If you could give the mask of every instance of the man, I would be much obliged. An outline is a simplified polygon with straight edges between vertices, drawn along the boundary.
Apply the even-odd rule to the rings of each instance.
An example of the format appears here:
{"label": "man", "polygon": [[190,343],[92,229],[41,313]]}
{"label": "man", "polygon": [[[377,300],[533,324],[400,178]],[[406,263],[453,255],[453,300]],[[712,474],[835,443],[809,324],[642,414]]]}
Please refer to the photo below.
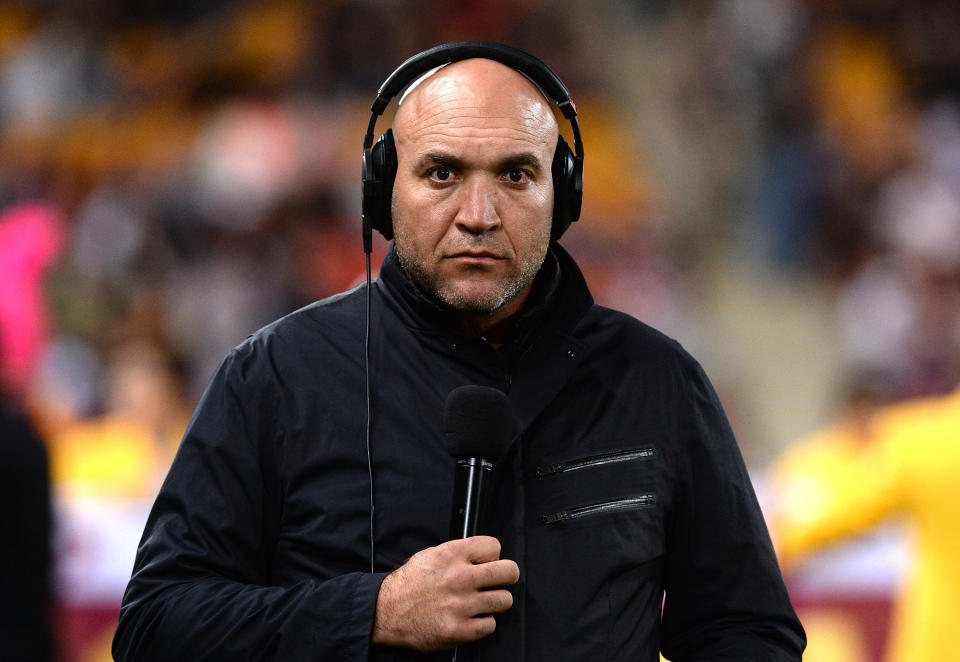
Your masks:
{"label": "man", "polygon": [[956,656],[955,615],[960,607],[960,495],[960,388],[947,395],[923,397],[887,405],[871,404],[869,413],[851,416],[791,448],[777,462],[773,474],[777,505],[774,520],[782,561],[790,567],[832,545],[868,532],[882,522],[899,518],[908,521],[912,551],[910,568],[897,598],[884,659],[893,662],[951,659]]}
{"label": "man", "polygon": [[[660,646],[674,660],[799,660],[803,642],[740,456],[715,396],[698,366],[677,344],[625,315],[596,307],[571,256],[550,239],[555,190],[550,170],[559,131],[547,99],[528,78],[496,60],[458,59],[420,82],[403,99],[394,122],[397,162],[391,205],[395,243],[372,290],[370,453],[366,451],[363,326],[365,287],[310,306],[256,333],[227,357],[201,403],[151,515],[124,602],[114,648],[116,659],[449,660],[456,645],[458,660],[656,660]],[[489,535],[447,542],[454,466],[442,443],[441,418],[446,394],[465,383],[495,386],[508,393],[520,432],[494,472]]]}

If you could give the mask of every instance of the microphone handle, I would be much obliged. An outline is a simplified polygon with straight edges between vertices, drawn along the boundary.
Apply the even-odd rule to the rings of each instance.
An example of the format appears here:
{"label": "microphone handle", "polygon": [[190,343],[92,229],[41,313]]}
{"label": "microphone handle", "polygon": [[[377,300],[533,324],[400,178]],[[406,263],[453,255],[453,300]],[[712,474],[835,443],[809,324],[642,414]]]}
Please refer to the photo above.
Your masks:
{"label": "microphone handle", "polygon": [[487,486],[493,463],[482,458],[457,459],[454,490],[454,502],[451,515],[450,539],[460,539],[478,535],[481,531],[483,522],[482,518],[488,491]]}

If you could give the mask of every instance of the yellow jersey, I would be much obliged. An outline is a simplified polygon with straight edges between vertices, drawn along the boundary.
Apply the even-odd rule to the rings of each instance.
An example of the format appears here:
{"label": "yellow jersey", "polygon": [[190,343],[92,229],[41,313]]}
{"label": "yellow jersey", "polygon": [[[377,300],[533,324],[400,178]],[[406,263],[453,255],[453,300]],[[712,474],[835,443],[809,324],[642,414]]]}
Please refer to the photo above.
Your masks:
{"label": "yellow jersey", "polygon": [[896,606],[886,658],[890,662],[939,662],[956,658],[956,616],[960,611],[960,389],[945,397],[917,399],[882,408],[871,417],[866,440],[860,439],[849,426],[838,425],[789,450],[774,468],[773,478],[777,499],[772,527],[784,566],[824,546],[858,534],[886,519],[901,516],[911,524],[912,562]]}

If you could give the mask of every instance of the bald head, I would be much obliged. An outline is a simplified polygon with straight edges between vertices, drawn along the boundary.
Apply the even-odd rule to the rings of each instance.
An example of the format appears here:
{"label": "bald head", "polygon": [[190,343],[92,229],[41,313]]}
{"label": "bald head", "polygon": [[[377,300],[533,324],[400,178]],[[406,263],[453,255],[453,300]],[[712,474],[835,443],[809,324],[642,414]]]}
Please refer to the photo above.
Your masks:
{"label": "bald head", "polygon": [[[554,146],[560,132],[550,104],[537,86],[524,75],[501,63],[485,59],[470,59],[452,63],[441,68],[418,83],[403,98],[394,120],[394,133],[399,147],[408,139],[429,128],[460,127],[472,125],[484,120],[497,124],[509,121],[522,139]],[[477,137],[483,138],[481,129],[474,132]]]}

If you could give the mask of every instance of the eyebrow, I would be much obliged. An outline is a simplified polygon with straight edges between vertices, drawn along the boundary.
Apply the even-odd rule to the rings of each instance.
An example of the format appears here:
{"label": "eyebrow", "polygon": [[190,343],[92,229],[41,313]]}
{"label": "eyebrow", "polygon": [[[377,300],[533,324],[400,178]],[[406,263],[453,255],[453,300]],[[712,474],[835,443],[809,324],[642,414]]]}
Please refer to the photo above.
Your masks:
{"label": "eyebrow", "polygon": [[462,160],[449,154],[441,152],[429,152],[421,156],[414,166],[417,171],[429,165],[436,165],[450,167],[458,170],[462,164]]}
{"label": "eyebrow", "polygon": [[521,153],[505,158],[500,164],[500,170],[515,167],[528,167],[534,170],[537,175],[543,170],[543,166],[539,158],[530,153]]}
{"label": "eyebrow", "polygon": [[[537,175],[543,171],[543,165],[540,159],[533,154],[524,152],[508,156],[496,164],[498,171],[516,167],[530,167]],[[431,165],[443,166],[455,169],[461,169],[464,164],[462,159],[445,152],[428,152],[421,156],[414,168],[418,170]]]}

